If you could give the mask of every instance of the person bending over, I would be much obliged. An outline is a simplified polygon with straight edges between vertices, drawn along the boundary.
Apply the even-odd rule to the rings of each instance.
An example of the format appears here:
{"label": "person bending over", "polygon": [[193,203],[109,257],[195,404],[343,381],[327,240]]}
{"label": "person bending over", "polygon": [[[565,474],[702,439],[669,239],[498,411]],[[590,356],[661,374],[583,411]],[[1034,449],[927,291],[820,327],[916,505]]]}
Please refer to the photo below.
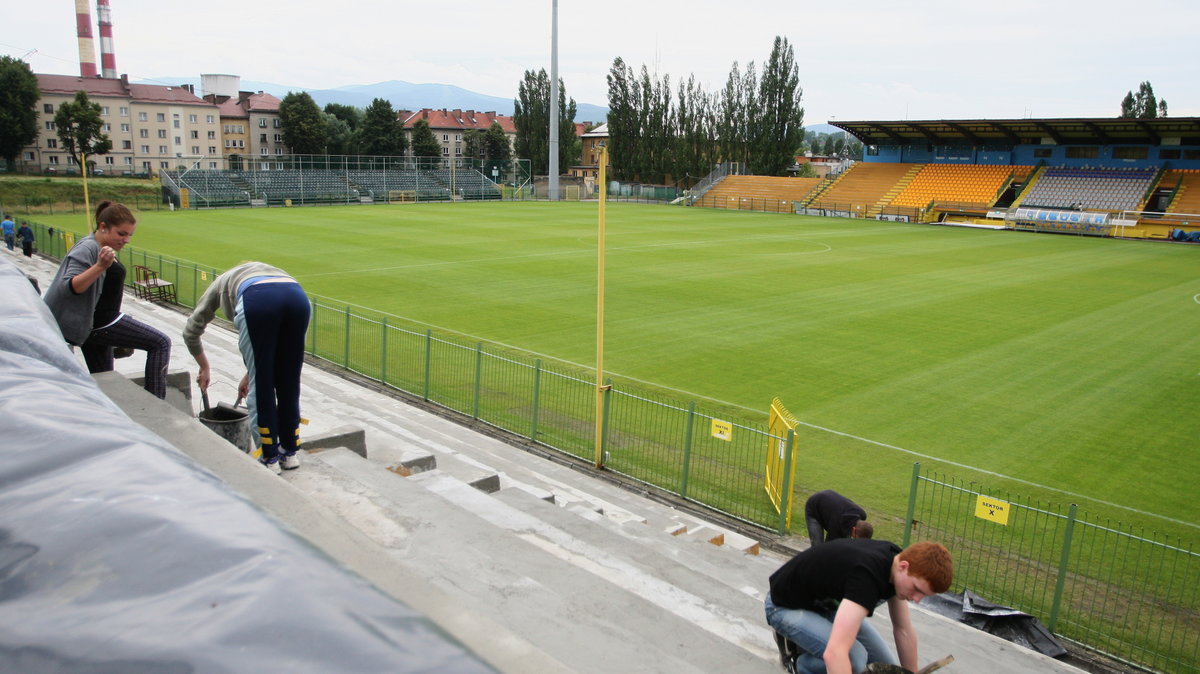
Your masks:
{"label": "person bending over", "polygon": [[[949,550],[935,542],[919,542],[903,550],[889,541],[839,539],[800,552],[770,576],[770,588],[764,603],[767,622],[774,629],[783,660],[789,671],[840,674],[860,672],[871,662],[898,664],[913,672],[918,669],[917,638],[906,601],[918,602],[927,596],[947,591],[954,575]],[[867,619],[882,602],[887,601],[896,651],[895,655]],[[798,654],[788,649],[794,643]]]}
{"label": "person bending over", "polygon": [[873,534],[873,527],[867,520],[867,516],[863,508],[844,496],[832,490],[824,490],[810,496],[805,505],[805,514],[811,545],[815,546],[827,541],[843,538],[871,538]]}
{"label": "person bending over", "polygon": [[274,472],[299,467],[300,388],[306,335],[311,312],[308,297],[298,282],[282,270],[264,263],[251,261],[241,264],[218,276],[198,301],[183,330],[184,343],[200,367],[196,381],[203,392],[211,382],[210,365],[202,346],[201,336],[219,307],[238,329],[239,346],[247,371],[239,387],[239,393],[246,396],[250,416],[258,428],[262,450],[261,462]]}

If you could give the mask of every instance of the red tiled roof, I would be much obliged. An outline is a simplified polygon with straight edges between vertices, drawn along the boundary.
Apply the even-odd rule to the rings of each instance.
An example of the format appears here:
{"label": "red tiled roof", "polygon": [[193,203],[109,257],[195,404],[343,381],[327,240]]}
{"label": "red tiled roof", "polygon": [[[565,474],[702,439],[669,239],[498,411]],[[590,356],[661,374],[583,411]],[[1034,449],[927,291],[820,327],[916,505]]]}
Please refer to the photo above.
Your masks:
{"label": "red tiled roof", "polygon": [[219,105],[219,115],[224,118],[248,118],[249,114],[239,103],[236,98],[229,98]]}
{"label": "red tiled roof", "polygon": [[259,92],[246,97],[247,107],[250,112],[278,112],[281,100],[270,93]]}
{"label": "red tiled roof", "polygon": [[36,74],[39,90],[45,94],[59,94],[72,95],[76,92],[82,90],[86,92],[89,97],[115,97],[128,98],[129,94],[122,80],[94,78],[86,78],[78,76],[60,75]]}
{"label": "red tiled roof", "polygon": [[516,134],[516,129],[510,116],[499,115],[492,111],[484,112],[479,112],[472,110],[442,110],[424,109],[414,113],[404,111],[401,120],[405,128],[411,128],[419,119],[425,119],[432,129],[456,129],[467,130],[474,129],[486,131],[490,128],[493,122],[498,122],[505,133]]}
{"label": "red tiled roof", "polygon": [[40,92],[50,94],[71,95],[83,89],[90,98],[101,97],[130,98],[137,102],[158,103],[170,103],[188,105],[211,105],[182,86],[171,86],[136,84],[129,84],[126,79],[95,78],[65,75],[36,74]]}

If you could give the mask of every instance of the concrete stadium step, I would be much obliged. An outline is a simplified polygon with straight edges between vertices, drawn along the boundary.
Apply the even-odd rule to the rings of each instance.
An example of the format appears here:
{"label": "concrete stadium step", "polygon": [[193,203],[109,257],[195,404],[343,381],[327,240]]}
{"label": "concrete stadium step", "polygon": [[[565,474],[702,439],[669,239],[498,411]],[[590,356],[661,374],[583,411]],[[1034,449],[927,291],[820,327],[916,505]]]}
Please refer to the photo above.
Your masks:
{"label": "concrete stadium step", "polygon": [[[726,528],[719,527],[671,506],[656,502],[616,485],[583,475],[576,469],[537,457],[506,444],[455,425],[447,432],[448,421],[412,407],[400,406],[400,410],[390,410],[373,418],[388,425],[389,433],[384,442],[416,450],[427,451],[439,458],[439,465],[446,464],[451,457],[483,471],[494,471],[499,477],[499,488],[516,486],[565,506],[583,505],[616,522],[639,522],[661,530],[685,528],[691,532],[703,527],[718,530],[709,537],[723,540],[725,547],[741,552],[753,552],[759,547],[757,541]],[[374,460],[373,445],[366,455]]]}
{"label": "concrete stadium step", "polygon": [[[737,611],[669,581],[627,557],[649,554],[641,545],[604,549],[442,473],[420,482],[391,473],[347,450],[331,449],[310,456],[303,469],[284,473],[287,481],[309,493],[391,551],[399,569],[415,583],[426,583],[473,605],[555,659],[586,672],[776,672],[778,667],[769,633],[760,618]],[[507,491],[503,498],[558,508],[517,489]],[[699,577],[682,565],[657,562],[672,574]],[[756,603],[749,597],[741,597],[743,608]]]}
{"label": "concrete stadium step", "polygon": [[[718,550],[706,550],[668,536],[630,537],[624,529],[645,525],[611,523],[600,517],[588,518],[585,510],[583,518],[592,521],[592,527],[580,522],[580,513],[535,499],[517,489],[505,489],[494,494],[494,498],[573,535],[601,549],[622,551],[624,557],[647,568],[667,580],[725,607],[757,626],[761,625],[762,604],[769,574],[782,562],[771,558],[725,554]],[[769,632],[764,629],[763,636],[769,638]]]}

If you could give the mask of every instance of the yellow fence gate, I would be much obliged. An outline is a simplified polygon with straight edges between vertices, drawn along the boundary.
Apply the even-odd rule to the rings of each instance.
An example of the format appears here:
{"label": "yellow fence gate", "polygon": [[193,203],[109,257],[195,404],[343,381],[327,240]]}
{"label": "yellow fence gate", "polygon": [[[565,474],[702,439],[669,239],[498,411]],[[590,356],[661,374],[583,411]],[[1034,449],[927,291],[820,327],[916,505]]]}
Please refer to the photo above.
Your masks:
{"label": "yellow fence gate", "polygon": [[797,419],[783,406],[779,398],[774,398],[770,407],[768,443],[765,474],[765,488],[770,499],[776,510],[780,514],[779,527],[780,533],[785,533],[790,528],[795,465]]}

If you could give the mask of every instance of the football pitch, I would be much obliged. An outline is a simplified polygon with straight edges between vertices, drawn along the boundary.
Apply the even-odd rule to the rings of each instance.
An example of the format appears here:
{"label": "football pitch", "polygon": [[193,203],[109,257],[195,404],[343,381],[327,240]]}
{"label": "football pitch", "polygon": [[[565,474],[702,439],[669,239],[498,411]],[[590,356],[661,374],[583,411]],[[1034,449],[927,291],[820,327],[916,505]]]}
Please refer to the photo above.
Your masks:
{"label": "football pitch", "polygon": [[[692,399],[723,413],[759,420],[777,395],[803,424],[798,484],[804,491],[835,488],[867,506],[902,515],[913,461],[955,477],[1057,504],[1077,502],[1084,509],[1191,540],[1199,539],[1200,503],[1192,479],[1200,468],[1200,247],[1164,243],[618,203],[610,203],[606,217],[605,370],[619,382],[637,382],[685,403]],[[267,261],[292,272],[312,294],[588,368],[595,365],[597,204],[507,203],[143,212],[132,246],[224,269],[251,258]],[[53,216],[37,221],[76,228],[82,216]]]}

